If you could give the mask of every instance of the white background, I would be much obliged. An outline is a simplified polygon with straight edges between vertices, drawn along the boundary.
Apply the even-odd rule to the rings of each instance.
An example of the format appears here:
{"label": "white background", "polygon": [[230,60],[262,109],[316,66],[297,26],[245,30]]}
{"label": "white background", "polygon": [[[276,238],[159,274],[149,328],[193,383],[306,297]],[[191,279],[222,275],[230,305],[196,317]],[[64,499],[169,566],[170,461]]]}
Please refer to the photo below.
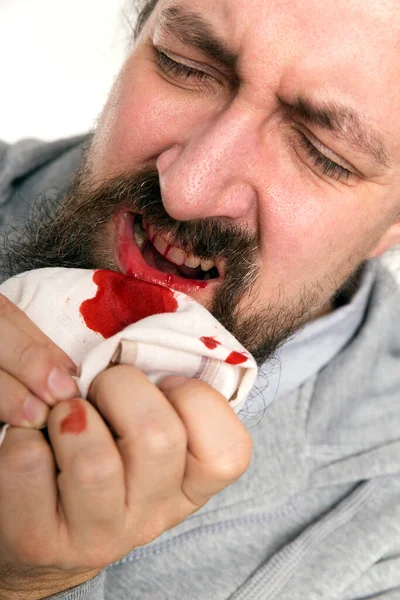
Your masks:
{"label": "white background", "polygon": [[84,132],[92,126],[106,100],[111,85],[122,64],[129,45],[131,33],[124,13],[132,17],[132,0],[51,0],[0,0],[0,139],[11,142],[24,137],[37,137],[49,140]]}

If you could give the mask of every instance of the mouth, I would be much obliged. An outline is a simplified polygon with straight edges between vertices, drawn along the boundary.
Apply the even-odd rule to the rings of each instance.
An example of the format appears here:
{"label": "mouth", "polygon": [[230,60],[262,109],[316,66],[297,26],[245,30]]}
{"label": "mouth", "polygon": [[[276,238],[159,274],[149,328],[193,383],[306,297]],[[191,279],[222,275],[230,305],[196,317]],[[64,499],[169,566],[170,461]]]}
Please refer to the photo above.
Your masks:
{"label": "mouth", "polygon": [[144,223],[141,215],[121,210],[116,217],[117,235],[115,257],[118,269],[125,275],[160,285],[169,287],[187,294],[199,290],[214,286],[221,283],[221,265],[212,260],[205,260],[190,253],[185,253],[180,247],[172,245],[172,240],[168,238],[168,234],[158,233],[152,225]]}

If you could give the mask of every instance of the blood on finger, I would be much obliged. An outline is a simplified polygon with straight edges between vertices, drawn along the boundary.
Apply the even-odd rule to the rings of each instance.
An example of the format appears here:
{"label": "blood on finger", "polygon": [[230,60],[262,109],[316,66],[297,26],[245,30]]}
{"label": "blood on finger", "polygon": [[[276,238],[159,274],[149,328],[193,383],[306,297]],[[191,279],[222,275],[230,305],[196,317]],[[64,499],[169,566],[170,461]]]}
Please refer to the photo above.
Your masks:
{"label": "blood on finger", "polygon": [[88,422],[87,419],[87,414],[85,406],[81,402],[77,400],[73,400],[69,402],[70,410],[70,414],[61,421],[60,428],[60,433],[63,434],[69,433],[71,434],[78,435],[85,431],[86,431]]}

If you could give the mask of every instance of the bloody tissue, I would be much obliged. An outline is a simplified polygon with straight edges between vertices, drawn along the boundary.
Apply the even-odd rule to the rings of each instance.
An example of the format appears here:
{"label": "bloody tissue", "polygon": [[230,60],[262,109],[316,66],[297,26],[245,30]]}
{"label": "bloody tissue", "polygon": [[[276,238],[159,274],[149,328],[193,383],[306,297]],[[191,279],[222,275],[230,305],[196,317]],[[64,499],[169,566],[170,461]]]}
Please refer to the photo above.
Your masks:
{"label": "bloody tissue", "polygon": [[244,354],[234,351],[226,358],[225,362],[232,365],[238,365],[243,363],[247,361],[247,357]]}
{"label": "bloody tissue", "polygon": [[204,344],[207,348],[212,350],[217,348],[218,345],[222,345],[217,341],[213,338],[215,337],[209,337],[203,336],[205,337],[201,337],[200,339]]}
{"label": "bloody tissue", "polygon": [[80,312],[88,328],[101,334],[104,338],[108,338],[123,330],[125,327],[149,316],[170,312],[176,312],[178,304],[172,291],[164,287],[134,279],[113,271],[103,270],[96,270],[93,276],[93,281],[98,287],[96,297],[84,301],[81,305]]}

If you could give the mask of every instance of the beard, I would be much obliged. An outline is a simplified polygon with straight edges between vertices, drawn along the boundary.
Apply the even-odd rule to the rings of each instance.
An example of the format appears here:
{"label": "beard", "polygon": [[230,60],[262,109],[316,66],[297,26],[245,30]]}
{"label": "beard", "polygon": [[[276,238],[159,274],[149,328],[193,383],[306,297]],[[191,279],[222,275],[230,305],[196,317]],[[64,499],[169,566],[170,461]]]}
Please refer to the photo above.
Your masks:
{"label": "beard", "polygon": [[[29,270],[50,267],[117,270],[114,258],[114,250],[108,230],[115,215],[120,209],[141,214],[143,221],[154,226],[158,233],[168,233],[178,247],[205,260],[223,259],[225,265],[223,281],[216,292],[211,305],[207,307],[216,319],[252,354],[259,365],[274,355],[279,346],[308,321],[321,305],[320,286],[316,285],[300,293],[296,303],[289,305],[282,293],[278,301],[259,307],[259,291],[260,269],[256,263],[258,240],[256,235],[225,218],[210,218],[183,222],[172,219],[165,210],[162,202],[158,174],[154,169],[146,168],[102,182],[93,181],[90,165],[90,145],[85,150],[81,166],[64,198],[50,200],[44,195],[36,200],[23,227],[10,229],[6,234],[1,268],[4,279]],[[362,264],[335,294],[338,298],[358,285]]]}

